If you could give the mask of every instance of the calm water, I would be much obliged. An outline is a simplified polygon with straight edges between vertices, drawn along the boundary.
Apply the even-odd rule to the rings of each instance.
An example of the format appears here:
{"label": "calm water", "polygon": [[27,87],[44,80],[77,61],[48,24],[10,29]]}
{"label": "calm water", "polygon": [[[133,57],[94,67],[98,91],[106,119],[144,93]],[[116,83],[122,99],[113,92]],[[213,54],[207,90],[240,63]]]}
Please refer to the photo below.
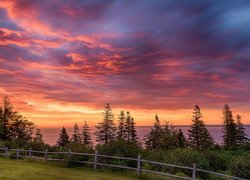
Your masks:
{"label": "calm water", "polygon": [[[55,144],[57,140],[61,129],[59,128],[48,128],[44,129],[41,129],[42,131],[45,142],[51,145],[53,145]],[[217,143],[221,144],[222,142],[222,135],[221,126],[209,126],[207,127],[213,137]],[[137,126],[136,128],[138,136],[139,136],[140,140],[143,140],[143,138],[149,131],[151,127],[149,126]],[[187,126],[176,126],[176,129],[180,128],[184,133],[186,136],[189,128],[188,126]],[[250,125],[246,126],[245,125],[246,130],[246,134],[250,137]],[[93,140],[95,139],[93,133],[95,129],[93,128],[94,127],[90,128],[92,134],[92,138]],[[71,136],[72,132],[73,129],[68,128],[67,131]]]}

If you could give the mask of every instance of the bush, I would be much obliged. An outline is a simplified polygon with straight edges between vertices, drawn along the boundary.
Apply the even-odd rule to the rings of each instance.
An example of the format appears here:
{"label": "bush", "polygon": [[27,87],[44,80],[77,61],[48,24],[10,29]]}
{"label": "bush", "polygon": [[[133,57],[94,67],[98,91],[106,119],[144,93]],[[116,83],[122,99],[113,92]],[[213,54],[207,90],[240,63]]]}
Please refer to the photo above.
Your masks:
{"label": "bush", "polygon": [[220,153],[217,151],[206,151],[208,152],[203,152],[204,157],[205,157],[209,164],[208,167],[207,171],[208,170],[215,171],[219,172],[217,171],[223,171],[227,170],[227,162],[232,158],[228,156],[228,155],[224,153]]}
{"label": "bush", "polygon": [[45,151],[46,148],[47,150],[50,146],[49,145],[42,142],[29,142],[22,148],[28,150],[30,148],[33,150],[41,151]]}
{"label": "bush", "polygon": [[[209,165],[208,161],[203,154],[197,151],[189,149],[176,149],[174,150],[170,150],[158,152],[155,152],[151,154],[146,158],[153,161],[163,162],[163,163],[179,165],[191,167],[193,166],[193,162],[197,164],[197,168],[206,169],[208,169]],[[164,171],[168,172],[172,174],[176,174],[177,172],[181,172],[185,173],[185,175],[191,176],[192,172],[190,170],[186,170],[178,168],[161,166],[157,165],[149,165],[149,164],[145,166],[147,168],[159,171]],[[204,178],[204,175],[205,174],[202,173],[198,174]]]}
{"label": "bush", "polygon": [[[117,156],[133,158],[137,158],[140,153],[141,155],[142,149],[137,143],[137,142],[132,141],[116,140],[103,145],[97,145],[96,148],[97,152],[98,150],[98,154],[108,155],[113,156]],[[101,158],[98,158],[98,161],[104,163],[111,164],[126,165],[124,166],[136,167],[137,163],[136,161],[126,160],[122,160],[106,158],[102,157],[104,158],[99,157]]]}
{"label": "bush", "polygon": [[249,154],[245,156],[240,156],[236,158],[234,158],[231,162],[229,168],[230,166],[230,169],[234,176],[240,177],[248,179],[250,179],[250,154]]}

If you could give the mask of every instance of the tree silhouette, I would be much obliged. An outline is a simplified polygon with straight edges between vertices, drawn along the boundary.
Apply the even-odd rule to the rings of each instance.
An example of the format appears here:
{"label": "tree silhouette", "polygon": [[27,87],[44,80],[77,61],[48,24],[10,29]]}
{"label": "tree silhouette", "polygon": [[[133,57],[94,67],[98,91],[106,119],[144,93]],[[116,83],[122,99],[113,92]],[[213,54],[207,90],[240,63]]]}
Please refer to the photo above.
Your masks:
{"label": "tree silhouette", "polygon": [[127,115],[125,123],[125,140],[130,141],[134,141],[138,142],[138,138],[137,133],[135,128],[135,124],[134,119],[131,115],[129,111],[127,111]]}
{"label": "tree silhouette", "polygon": [[43,136],[40,129],[38,128],[37,127],[34,138],[33,139],[34,142],[37,143],[44,143]]}
{"label": "tree silhouette", "polygon": [[71,138],[70,139],[71,142],[74,143],[81,143],[81,137],[79,128],[77,124],[76,122],[73,128],[73,133]]}
{"label": "tree silhouette", "polygon": [[124,111],[121,111],[119,115],[118,116],[118,124],[117,133],[117,137],[118,139],[122,139],[125,140],[126,136],[125,121],[126,119]]}
{"label": "tree silhouette", "polygon": [[2,102],[0,106],[0,139],[4,141],[9,140],[9,131],[11,120],[12,120],[14,115],[13,108],[13,107],[8,97],[6,95],[4,98],[3,96]]}
{"label": "tree silhouette", "polygon": [[180,128],[177,134],[177,147],[183,148],[187,146],[187,141],[181,129]]}
{"label": "tree silhouette", "polygon": [[67,143],[68,145],[70,141],[69,140],[69,136],[65,128],[63,127],[59,135],[59,137],[57,141],[57,145],[62,148],[65,147],[66,147]]}
{"label": "tree silhouette", "polygon": [[110,103],[107,103],[104,109],[103,116],[104,117],[102,122],[98,123],[97,127],[96,125],[96,130],[94,134],[96,135],[96,141],[100,143],[101,144],[106,144],[111,141],[115,139],[116,131],[116,127],[114,123],[114,116],[112,112],[112,110],[109,104]]}
{"label": "tree silhouette", "polygon": [[198,105],[195,105],[195,106],[193,114],[193,120],[192,118],[193,123],[191,127],[188,131],[188,138],[190,147],[195,149],[198,150],[204,150],[209,148],[213,146],[214,144],[214,140],[209,132],[205,126],[205,125],[202,119],[202,114]]}
{"label": "tree silhouette", "polygon": [[156,113],[155,120],[153,126],[150,131],[144,138],[146,148],[150,150],[159,150],[161,145],[162,135],[163,131],[161,126],[160,121],[157,114]]}
{"label": "tree silhouette", "polygon": [[236,146],[237,136],[237,129],[236,124],[233,118],[232,111],[230,109],[229,105],[226,104],[224,107],[223,112],[223,126],[222,128],[223,134],[222,138],[223,137],[224,144],[227,148],[228,147]]}
{"label": "tree silhouette", "polygon": [[87,146],[92,146],[93,142],[92,144],[91,138],[89,126],[87,124],[85,120],[83,127],[82,136],[82,143],[86,145]]}
{"label": "tree silhouette", "polygon": [[246,133],[245,134],[245,129],[241,121],[241,117],[238,113],[236,117],[237,122],[236,126],[237,132],[236,144],[239,145],[243,144],[248,141],[249,141],[249,140]]}

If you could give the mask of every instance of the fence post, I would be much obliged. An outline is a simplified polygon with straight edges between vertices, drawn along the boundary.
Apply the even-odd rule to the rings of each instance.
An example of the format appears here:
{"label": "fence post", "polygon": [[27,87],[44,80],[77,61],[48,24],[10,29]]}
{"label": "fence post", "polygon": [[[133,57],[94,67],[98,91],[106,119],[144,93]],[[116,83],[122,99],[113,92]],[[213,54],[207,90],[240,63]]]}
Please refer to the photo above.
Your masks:
{"label": "fence post", "polygon": [[195,180],[196,176],[196,163],[193,163],[193,169],[192,176],[192,180]]}
{"label": "fence post", "polygon": [[71,156],[71,151],[72,150],[68,149],[68,162],[70,160]]}
{"label": "fence post", "polygon": [[97,167],[97,161],[98,155],[98,151],[96,149],[94,157],[94,169],[98,168]]}
{"label": "fence post", "polygon": [[70,161],[71,155],[71,151],[72,150],[68,149],[68,155],[67,159],[68,157],[68,162],[67,163],[70,168]]}
{"label": "fence post", "polygon": [[33,156],[32,155],[32,150],[33,149],[29,148],[29,157]]}
{"label": "fence post", "polygon": [[5,153],[8,154],[8,147],[5,147]]}
{"label": "fence post", "polygon": [[48,158],[48,149],[45,149],[45,162],[47,162]]}
{"label": "fence post", "polygon": [[19,148],[17,148],[16,155],[16,159],[19,159]]}
{"label": "fence post", "polygon": [[142,156],[138,155],[137,162],[137,175],[140,175],[141,173],[141,157]]}

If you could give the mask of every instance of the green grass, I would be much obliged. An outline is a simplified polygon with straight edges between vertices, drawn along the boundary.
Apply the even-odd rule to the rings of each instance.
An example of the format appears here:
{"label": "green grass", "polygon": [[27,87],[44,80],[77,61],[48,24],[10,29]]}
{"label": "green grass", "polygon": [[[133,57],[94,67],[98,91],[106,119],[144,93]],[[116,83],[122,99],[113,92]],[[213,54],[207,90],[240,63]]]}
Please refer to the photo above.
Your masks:
{"label": "green grass", "polygon": [[59,164],[51,163],[45,163],[40,161],[26,160],[16,160],[4,158],[0,158],[0,179],[10,180],[69,180],[109,180],[133,180],[140,179],[147,180],[166,179],[170,179],[168,178],[152,175],[146,175],[138,176],[133,172],[129,171],[125,172],[123,171],[119,172],[114,172],[98,170],[94,170],[89,168],[79,167],[69,168]]}

